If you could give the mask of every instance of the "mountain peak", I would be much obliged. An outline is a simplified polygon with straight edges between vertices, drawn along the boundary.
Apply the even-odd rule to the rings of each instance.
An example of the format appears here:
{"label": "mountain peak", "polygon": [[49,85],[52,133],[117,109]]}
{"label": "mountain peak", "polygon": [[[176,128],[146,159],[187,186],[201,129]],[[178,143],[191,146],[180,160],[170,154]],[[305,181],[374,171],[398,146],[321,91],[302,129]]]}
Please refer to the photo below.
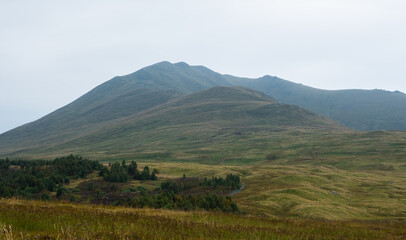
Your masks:
{"label": "mountain peak", "polygon": [[230,85],[222,75],[202,66],[191,66],[184,62],[180,62],[173,64],[167,61],[163,61],[141,69],[131,74],[119,77],[120,78],[115,80],[118,82],[130,83],[133,87],[145,87],[169,90],[174,90],[181,93],[190,93],[217,86],[228,86]]}
{"label": "mountain peak", "polygon": [[182,68],[193,67],[191,66],[185,62],[182,62],[172,63],[168,61],[162,61],[151,65],[145,68],[157,68],[155,67],[164,68],[175,68],[179,67]]}
{"label": "mountain peak", "polygon": [[174,66],[175,65],[168,61],[162,61],[157,63],[156,63],[146,67],[139,70],[140,71],[144,69],[153,68],[161,68],[159,69],[173,68]]}
{"label": "mountain peak", "polygon": [[173,64],[177,66],[180,67],[192,67],[190,65],[184,62],[180,62]]}

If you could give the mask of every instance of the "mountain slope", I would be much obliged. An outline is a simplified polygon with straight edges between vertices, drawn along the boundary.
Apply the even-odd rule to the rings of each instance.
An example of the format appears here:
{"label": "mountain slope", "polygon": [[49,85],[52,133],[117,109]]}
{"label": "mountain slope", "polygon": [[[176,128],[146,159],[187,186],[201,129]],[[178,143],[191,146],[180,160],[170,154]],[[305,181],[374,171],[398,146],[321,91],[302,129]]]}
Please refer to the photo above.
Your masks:
{"label": "mountain slope", "polygon": [[328,130],[344,128],[330,119],[325,118],[306,110],[292,105],[282,104],[262,93],[251,89],[239,87],[216,87],[183,96],[162,104],[110,122],[97,130],[79,134],[75,138],[61,140],[51,145],[39,145],[18,153],[23,154],[27,153],[45,155],[49,153],[62,154],[70,152],[88,153],[103,152],[107,155],[111,152],[118,152],[132,154],[137,151],[153,150],[165,148],[169,151],[177,148],[170,145],[188,142],[186,148],[194,149],[194,146],[201,146],[209,144],[211,140],[231,141],[251,135],[271,133],[277,131],[284,131],[291,128],[306,129],[323,129]]}
{"label": "mountain slope", "polygon": [[74,138],[102,129],[117,120],[168,101],[184,94],[220,85],[227,85],[220,75],[203,67],[191,67],[184,63],[172,64],[168,62],[162,62],[142,69],[134,73],[120,77],[116,77],[100,85],[73,102],[51,113],[36,121],[29,123],[0,135],[0,153],[23,150],[29,148],[52,146],[63,141],[68,141]]}
{"label": "mountain slope", "polygon": [[392,92],[381,90],[323,90],[317,89],[287,81],[276,77],[266,76],[256,79],[237,78],[230,76],[226,76],[229,84],[243,86],[262,91],[278,100],[278,101],[303,107],[312,111],[330,118],[348,127],[359,130],[406,130],[406,94],[399,92]]}
{"label": "mountain slope", "polygon": [[170,91],[142,88],[131,91],[127,91],[117,96],[112,96],[104,95],[102,98],[92,99],[93,92],[60,109],[34,122],[27,124],[1,135],[0,140],[0,153],[2,148],[10,146],[14,150],[24,149],[30,147],[52,145],[60,141],[64,141],[101,128],[111,123],[110,122],[167,101],[181,94],[174,91]]}
{"label": "mountain slope", "polygon": [[167,103],[133,115],[118,122],[114,128],[121,129],[124,134],[130,133],[129,128],[142,129],[151,129],[160,128],[168,126],[178,126],[194,124],[207,124],[211,126],[222,127],[227,127],[235,126],[236,131],[246,128],[264,129],[268,126],[273,128],[290,127],[294,126],[304,128],[308,127],[329,128],[342,128],[340,125],[329,119],[320,116],[309,111],[292,105],[282,104],[262,93],[251,89],[239,87],[216,87],[180,97]]}
{"label": "mountain slope", "polygon": [[0,155],[12,152],[24,151],[31,148],[51,148],[56,146],[111,127],[126,118],[171,101],[181,96],[217,86],[244,86],[261,91],[280,102],[300,106],[330,118],[348,127],[361,130],[374,130],[378,129],[391,130],[406,130],[406,95],[399,92],[390,92],[379,90],[353,90],[331,91],[321,90],[301,85],[274,77],[266,76],[258,79],[240,78],[227,75],[222,75],[202,66],[190,66],[185,63],[172,64],[168,62],[161,62],[145,68],[128,75],[114,78],[95,88],[75,101],[36,121],[17,128],[0,135]]}
{"label": "mountain slope", "polygon": [[132,83],[139,87],[149,87],[165,89],[172,89],[184,93],[190,93],[216,86],[242,86],[254,89],[265,93],[274,98],[280,102],[300,106],[319,114],[330,118],[352,129],[368,131],[375,130],[406,130],[406,94],[399,92],[392,92],[381,90],[359,90],[355,89],[347,90],[325,90],[313,88],[271,76],[265,76],[257,79],[241,78],[228,75],[222,75],[202,66],[190,66],[184,62],[173,64],[166,62],[162,62],[142,69],[132,74],[120,78]]}
{"label": "mountain slope", "polygon": [[180,92],[187,93],[194,92],[215,86],[243,86],[264,92],[278,101],[284,103],[291,104],[306,108],[314,112],[332,119],[352,129],[368,131],[373,130],[406,130],[406,94],[399,92],[392,92],[381,90],[323,90],[310,87],[295,83],[275,77],[267,76],[255,79],[234,77],[230,75],[222,75],[202,66],[190,66],[185,63],[180,63],[172,64],[168,62],[163,62],[143,69],[135,73],[122,77],[132,82],[135,78],[138,86],[160,87],[166,89],[173,89]]}

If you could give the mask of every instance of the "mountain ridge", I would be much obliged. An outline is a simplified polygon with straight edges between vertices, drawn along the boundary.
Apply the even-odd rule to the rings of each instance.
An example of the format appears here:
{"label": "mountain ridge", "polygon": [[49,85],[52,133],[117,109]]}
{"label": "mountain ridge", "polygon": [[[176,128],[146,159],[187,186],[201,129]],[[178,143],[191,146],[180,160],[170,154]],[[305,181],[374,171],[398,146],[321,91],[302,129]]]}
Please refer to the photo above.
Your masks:
{"label": "mountain ridge", "polygon": [[[258,78],[243,78],[217,73],[203,66],[191,66],[183,62],[173,64],[168,62],[160,62],[124,76],[118,76],[96,87],[71,103],[33,122],[14,129],[0,135],[0,153],[15,152],[29,148],[37,148],[41,147],[50,148],[61,143],[61,138],[65,142],[73,141],[90,133],[99,131],[135,114],[153,109],[182,97],[216,87],[226,87],[239,86],[252,89],[258,92],[251,96],[262,98],[266,97],[284,104],[296,105],[332,119],[345,126],[360,130],[406,130],[406,95],[399,92],[390,92],[379,90],[320,90],[268,75]],[[262,116],[261,111],[256,111],[257,116]],[[291,111],[300,111],[292,108]]]}

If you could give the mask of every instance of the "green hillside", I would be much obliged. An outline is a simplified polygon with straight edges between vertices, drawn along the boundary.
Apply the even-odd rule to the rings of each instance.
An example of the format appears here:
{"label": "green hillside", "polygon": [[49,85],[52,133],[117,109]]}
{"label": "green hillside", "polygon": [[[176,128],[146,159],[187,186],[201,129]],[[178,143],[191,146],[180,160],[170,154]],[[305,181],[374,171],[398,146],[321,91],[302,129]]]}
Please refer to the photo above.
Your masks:
{"label": "green hillside", "polygon": [[[51,146],[61,141],[65,141],[103,128],[109,125],[113,121],[162,103],[181,95],[173,90],[163,90],[144,88],[119,91],[112,87],[113,94],[106,85],[99,87],[68,105],[34,122],[29,123],[10,131],[0,135],[0,152],[4,152],[4,148],[15,151],[38,147]],[[115,89],[118,94],[114,94]]]}
{"label": "green hillside", "polygon": [[381,90],[322,90],[306,86],[271,76],[265,76],[257,79],[241,78],[228,75],[222,75],[202,66],[190,66],[184,62],[173,64],[166,62],[163,62],[144,68],[132,74],[120,77],[122,81],[130,82],[137,87],[149,87],[165,89],[172,89],[184,93],[189,93],[198,91],[215,86],[242,86],[251,88],[265,93],[283,103],[291,104],[306,108],[314,112],[332,119],[348,127],[358,130],[406,130],[406,94],[399,92],[392,92]]}
{"label": "green hillside", "polygon": [[0,153],[15,152],[39,147],[43,148],[55,145],[63,141],[68,141],[99,130],[111,125],[115,121],[138,112],[158,105],[185,94],[215,86],[226,84],[219,74],[213,72],[203,67],[190,67],[185,63],[172,64],[168,62],[161,62],[128,75],[114,78],[100,85],[73,102],[51,113],[36,121],[29,123],[0,135]]}
{"label": "green hillside", "polygon": [[[229,86],[233,85],[249,87],[265,93],[280,102],[300,106],[332,119],[348,127],[361,130],[387,129],[406,130],[406,95],[399,92],[394,93],[380,90],[353,90],[329,91],[316,89],[273,77],[267,76],[256,79],[239,78],[228,75],[222,75],[202,66],[190,66],[185,63],[172,64],[168,62],[161,62],[145,68],[128,75],[114,78],[97,87],[70,104],[36,121],[29,123],[0,135],[0,155],[4,156],[11,153],[27,156],[41,148],[43,153],[57,149],[62,150],[62,146],[69,146],[69,142],[86,144],[82,139],[102,134],[128,120],[126,119],[138,114],[133,120],[139,121],[155,115],[147,111],[185,95],[193,93],[217,86]],[[225,125],[232,125],[237,118],[231,117],[223,122],[222,127],[211,124],[207,129],[212,129],[212,136],[216,130],[224,133]],[[161,124],[162,136],[178,136],[177,140],[186,138],[181,136],[181,132],[174,130],[173,134],[162,130],[165,125],[163,121],[156,121],[155,127]],[[257,106],[255,115],[259,117],[266,117],[270,109],[263,105],[263,109]],[[291,117],[286,116],[282,119],[285,112],[280,112],[279,120],[274,123],[289,123]],[[257,122],[257,128],[252,121],[250,129],[267,129],[263,126],[271,123]],[[114,146],[127,146],[114,141],[107,148],[114,152]],[[140,135],[141,131],[128,134],[137,135],[138,139],[148,139],[153,142],[149,137]],[[214,97],[212,105],[200,106],[203,112],[209,106],[216,106]],[[95,142],[110,142],[105,138],[93,140]],[[273,124],[273,131],[279,127]],[[141,116],[144,111],[149,116]],[[134,144],[140,148],[145,145]],[[182,113],[175,113],[181,116],[186,116]],[[134,125],[140,126],[145,124],[138,123]],[[252,117],[252,113],[244,116]],[[155,125],[148,123],[150,128]],[[292,123],[301,126],[296,121]],[[128,142],[135,142],[131,138]]]}
{"label": "green hillside", "polygon": [[134,83],[138,86],[158,87],[164,89],[173,89],[180,92],[187,93],[194,92],[215,86],[229,86],[231,85],[248,87],[265,93],[283,103],[291,104],[306,108],[314,112],[332,119],[352,129],[369,131],[372,130],[406,130],[406,94],[399,92],[392,92],[381,90],[358,90],[354,89],[346,90],[325,90],[313,88],[271,76],[265,76],[257,79],[241,78],[228,75],[222,75],[202,66],[190,66],[185,63],[170,64],[169,62],[163,62],[142,69],[132,74],[122,77],[127,81]]}
{"label": "green hillside", "polygon": [[330,118],[346,126],[354,129],[367,131],[372,130],[406,130],[406,94],[399,92],[392,92],[381,90],[337,90],[333,91],[317,89],[280,79],[276,77],[266,76],[256,79],[245,79],[226,76],[227,80],[234,85],[244,86],[262,91],[278,100],[278,101],[303,107],[322,115]]}
{"label": "green hillside", "polygon": [[282,104],[262,93],[250,89],[238,87],[216,87],[180,97],[166,103],[136,113],[132,115],[108,122],[96,131],[83,131],[75,137],[69,138],[59,138],[51,144],[45,144],[8,154],[8,156],[26,155],[39,156],[55,155],[72,152],[83,154],[103,153],[107,156],[117,153],[131,155],[140,152],[156,151],[164,148],[168,151],[181,150],[173,145],[183,145],[182,151],[189,151],[197,147],[207,146],[212,141],[232,141],[260,134],[281,131],[294,128],[305,129],[343,130],[345,128],[331,120],[320,116],[309,111],[292,105]]}

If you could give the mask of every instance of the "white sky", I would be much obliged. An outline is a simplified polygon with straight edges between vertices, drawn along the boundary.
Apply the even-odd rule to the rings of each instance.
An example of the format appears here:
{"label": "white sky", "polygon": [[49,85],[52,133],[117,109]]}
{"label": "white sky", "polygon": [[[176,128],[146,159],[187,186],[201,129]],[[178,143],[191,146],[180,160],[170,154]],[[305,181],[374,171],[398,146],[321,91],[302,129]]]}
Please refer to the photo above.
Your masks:
{"label": "white sky", "polygon": [[165,60],[173,62],[184,61],[192,65],[203,65],[217,72],[247,77],[259,77],[267,74],[277,76],[288,80],[323,89],[345,89],[349,88],[399,90],[406,93],[405,71],[406,57],[406,1],[402,0],[207,0],[122,0],[110,1],[96,0],[44,1],[0,0],[0,133],[36,119],[71,102],[93,88],[115,76],[129,74],[143,67]]}

